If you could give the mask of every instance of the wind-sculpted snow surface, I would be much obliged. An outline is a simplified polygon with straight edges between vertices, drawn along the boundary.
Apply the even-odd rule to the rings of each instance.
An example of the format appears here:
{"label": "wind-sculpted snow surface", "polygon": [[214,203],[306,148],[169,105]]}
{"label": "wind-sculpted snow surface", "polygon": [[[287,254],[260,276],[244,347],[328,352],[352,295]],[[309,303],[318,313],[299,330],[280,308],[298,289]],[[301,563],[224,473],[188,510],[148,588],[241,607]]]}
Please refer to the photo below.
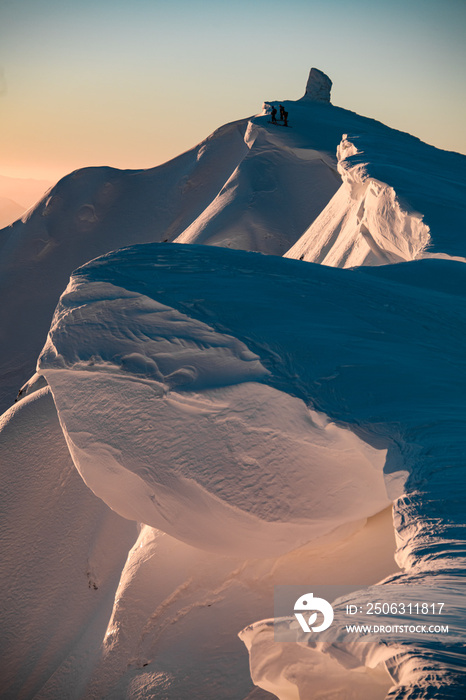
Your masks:
{"label": "wind-sculpted snow surface", "polygon": [[440,151],[406,134],[398,134],[398,138],[375,130],[354,131],[351,136],[345,133],[337,149],[338,170],[342,178],[342,185],[324,210],[285,256],[338,267],[348,267],[394,263],[428,257],[453,257],[464,262],[466,258],[466,215],[463,203],[466,198],[466,158],[459,154]]}
{"label": "wind-sculpted snow surface", "polygon": [[283,255],[317,217],[337,190],[340,184],[334,153],[330,154],[320,147],[308,148],[308,132],[300,133],[295,142],[278,132],[278,127],[270,127],[267,116],[259,116],[250,121],[245,136],[245,142],[250,149],[216,197],[200,216],[175,239],[179,243],[206,244]]}
{"label": "wind-sculpted snow surface", "polygon": [[[91,488],[122,514],[147,521],[197,546],[257,553],[248,547],[246,532],[268,552],[274,541],[279,552],[381,509],[387,501],[380,490],[375,458],[387,449],[384,473],[389,495],[394,499],[399,561],[405,571],[394,583],[419,582],[436,595],[440,586],[461,615],[458,599],[464,587],[464,479],[462,446],[466,432],[463,340],[466,329],[466,269],[462,263],[444,260],[427,260],[385,267],[344,270],[216,248],[147,245],[116,251],[77,270],[58,310],[38,368],[50,384],[73,460]],[[350,667],[381,663],[389,669],[397,688],[390,697],[460,697],[464,658],[458,636],[433,644],[408,642],[397,648],[380,641],[368,659],[367,644],[352,646]],[[289,651],[274,668],[276,687],[262,681],[269,660],[279,653],[264,644],[258,658],[255,634],[245,636],[251,652],[254,681],[283,698],[294,697],[283,690],[292,677],[297,692],[304,692],[309,682],[308,664],[296,675],[296,657]],[[354,458],[360,460],[360,476],[345,487],[345,475],[356,468]],[[357,498],[369,478],[371,497]],[[222,520],[230,532],[214,532]],[[339,674],[348,672],[339,655]]]}
{"label": "wind-sculpted snow surface", "polygon": [[247,652],[236,633],[252,620],[273,615],[273,584],[306,582],[312,570],[313,581],[334,578],[349,584],[365,579],[373,583],[393,571],[394,540],[391,514],[388,509],[364,522],[357,523],[279,558],[251,559],[197,549],[154,529],[120,518],[88,489],[73,466],[48,386],[34,391],[5,413],[0,422],[0,462],[2,466],[1,523],[2,527],[1,592],[0,697],[10,700],[18,698],[86,700],[152,697],[173,700],[272,700],[266,692],[251,688]]}

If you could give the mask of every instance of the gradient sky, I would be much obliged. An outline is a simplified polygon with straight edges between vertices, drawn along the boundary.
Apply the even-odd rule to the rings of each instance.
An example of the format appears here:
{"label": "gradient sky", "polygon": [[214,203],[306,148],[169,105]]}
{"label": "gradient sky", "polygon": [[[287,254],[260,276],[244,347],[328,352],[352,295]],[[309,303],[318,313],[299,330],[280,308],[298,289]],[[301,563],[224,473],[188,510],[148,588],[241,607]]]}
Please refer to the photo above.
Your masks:
{"label": "gradient sky", "polygon": [[0,0],[0,174],[55,179],[81,166],[109,165],[121,168],[147,168],[160,164],[194,145],[222,124],[260,112],[264,100],[301,98],[311,66],[319,67],[333,79],[332,102],[415,135],[438,147],[466,153],[466,0],[325,0],[237,0],[233,2],[198,0]]}

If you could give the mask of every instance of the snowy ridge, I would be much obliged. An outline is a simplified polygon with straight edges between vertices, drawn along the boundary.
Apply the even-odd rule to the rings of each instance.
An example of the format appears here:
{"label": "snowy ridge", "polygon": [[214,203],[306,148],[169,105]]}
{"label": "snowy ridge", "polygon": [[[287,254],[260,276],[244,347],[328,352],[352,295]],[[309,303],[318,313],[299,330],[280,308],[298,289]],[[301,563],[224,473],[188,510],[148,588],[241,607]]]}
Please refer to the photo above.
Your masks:
{"label": "snowy ridge", "polygon": [[[53,391],[61,424],[76,467],[94,493],[123,516],[156,527],[192,545],[241,556],[271,556],[290,551],[347,523],[357,522],[384,509],[389,503],[381,475],[385,452],[372,449],[351,433],[320,421],[302,402],[263,384],[270,372],[263,366],[258,355],[230,334],[221,333],[192,316],[191,305],[204,311],[203,300],[185,301],[186,314],[153,299],[161,250],[142,247],[108,257],[109,270],[129,263],[140,284],[147,286],[147,294],[135,294],[131,286],[101,281],[101,261],[85,266],[72,280],[60,303],[38,367]],[[342,479],[340,463],[343,455],[352,479]],[[322,499],[322,490],[332,494],[332,509]],[[185,272],[195,271],[200,258],[196,256]],[[319,485],[309,474],[310,463],[319,475]],[[289,462],[285,477],[282,470],[284,462]],[[153,249],[156,255],[153,263],[149,255]],[[182,435],[173,427],[183,425]],[[354,482],[359,484],[357,496],[354,492]]]}
{"label": "snowy ridge", "polygon": [[[0,305],[0,339],[9,352],[0,359],[0,411],[10,406],[19,388],[33,372],[36,359],[45,340],[55,307],[73,269],[110,250],[136,243],[164,241],[193,242],[239,248],[281,255],[298,239],[327,203],[340,184],[333,153],[320,159],[318,144],[309,155],[304,142],[299,154],[275,134],[267,135],[267,128],[256,128],[254,120],[245,119],[221,127],[196,147],[165,164],[146,171],[121,171],[111,168],[92,168],[76,171],[60,181],[23,219],[0,233],[0,292],[7,295],[13,287],[16,291],[9,304]],[[260,121],[267,125],[267,117],[261,117]]]}
{"label": "snowy ridge", "polygon": [[150,170],[138,171],[122,171],[105,167],[79,170],[62,179],[25,217],[0,233],[0,291],[10,302],[0,306],[0,339],[3,354],[0,358],[0,410],[5,410],[12,402],[20,387],[34,371],[35,362],[46,337],[57,302],[75,268],[112,249],[139,242],[172,240],[197,217],[217,194],[248,149],[243,139],[248,120],[242,120],[222,127],[196,147],[165,164]]}
{"label": "snowy ridge", "polygon": [[364,157],[364,153],[357,150],[358,137],[352,139],[345,134],[337,150],[339,172],[350,190],[352,198],[358,200],[359,207],[356,215],[360,234],[366,241],[374,256],[379,258],[381,262],[390,263],[412,260],[421,258],[431,239],[429,228],[422,221],[422,215],[414,212],[403,211],[396,191],[388,185],[370,177],[371,167],[370,163],[354,164],[352,160],[355,156]]}
{"label": "snowy ridge", "polygon": [[431,240],[429,228],[424,224],[420,214],[403,210],[395,190],[387,184],[370,177],[370,163],[351,164],[351,157],[359,153],[354,143],[358,139],[349,140],[346,134],[337,149],[338,169],[343,181],[339,190],[310,228],[284,256],[339,267],[354,267],[362,265],[381,265],[417,259],[422,257]]}
{"label": "snowy ridge", "polygon": [[[206,244],[237,248],[282,256],[316,218],[336,191],[340,183],[334,157],[330,158],[321,150],[307,148],[299,142],[295,144],[278,131],[278,127],[269,127],[268,116],[256,118],[249,122],[245,135],[245,143],[249,150],[215,199],[189,227],[175,240],[179,243]],[[267,113],[271,108],[267,102],[263,107]]]}
{"label": "snowy ridge", "polygon": [[[162,166],[142,172],[91,167],[68,175],[17,223],[0,232],[0,411],[10,405],[22,384],[21,400],[0,416],[0,458],[2,466],[2,587],[0,692],[4,698],[86,700],[154,697],[166,700],[257,700],[337,697],[344,700],[464,697],[465,447],[466,427],[464,345],[466,334],[466,159],[329,103],[331,79],[313,68],[303,99],[283,102],[292,128],[270,123],[271,100],[259,115],[223,126],[197,146]],[[446,602],[451,635],[425,640],[345,639],[338,627],[329,629],[325,643],[277,644],[273,638],[273,586],[335,583],[372,586],[339,601],[356,605],[393,587],[422,587],[424,602]]]}
{"label": "snowy ridge", "polygon": [[[375,134],[360,134],[349,136],[343,133],[343,138],[337,149],[338,169],[343,181],[341,187],[320,215],[301,238],[284,256],[339,267],[390,264],[427,257],[450,257],[464,262],[466,251],[463,237],[451,234],[466,229],[466,218],[457,196],[466,196],[466,188],[464,163],[457,171],[455,161],[461,161],[462,156],[441,152],[447,167],[455,167],[455,180],[450,182],[445,179],[444,171],[439,168],[431,148],[414,140],[400,139],[400,146],[392,150],[385,138],[374,139]],[[443,202],[453,198],[454,202],[446,217],[442,217]],[[429,188],[424,188],[423,178],[430,179]],[[435,190],[431,184],[437,180],[439,185]],[[421,174],[420,161],[426,169]],[[415,185],[419,177],[422,187]],[[401,147],[406,140],[406,150]]]}
{"label": "snowy ridge", "polygon": [[[249,379],[212,391],[193,381],[198,343],[184,343],[184,385],[173,388],[153,378],[153,364],[163,363],[166,354],[158,339],[174,332],[161,333],[157,313],[137,316],[127,330],[143,359],[117,376],[127,386],[113,393],[115,371],[101,351],[90,368],[73,338],[73,300],[65,295],[39,366],[52,388],[59,415],[78,468],[99,473],[99,487],[104,481],[112,493],[122,464],[143,475],[170,521],[171,503],[162,487],[182,472],[244,511],[248,511],[248,494],[253,493],[254,513],[274,502],[274,518],[280,515],[280,502],[296,516],[314,494],[311,511],[324,499],[328,518],[338,527],[337,515],[346,505],[344,490],[337,495],[319,467],[319,492],[308,469],[306,477],[288,473],[290,482],[300,486],[283,501],[283,484],[272,477],[269,454],[258,473],[269,481],[269,489],[259,482],[246,484],[252,474],[233,467],[233,483],[209,481],[212,471],[202,472],[210,442],[218,463],[223,444],[236,445],[229,426],[227,443],[215,430],[202,428],[211,400],[222,401],[213,411],[229,406],[221,420],[247,410],[248,420],[241,423],[238,447],[248,443],[247,454],[259,458],[256,428],[266,429],[277,453],[277,470],[290,450],[288,442],[282,455],[274,422],[274,405],[280,416],[290,414],[292,425],[300,424],[292,406],[312,406],[343,428],[388,451],[384,470],[387,487],[394,503],[400,563],[406,572],[394,580],[402,583],[417,578],[435,598],[441,583],[451,604],[462,594],[464,561],[458,554],[464,549],[462,494],[466,487],[462,471],[462,452],[453,453],[448,446],[466,433],[465,384],[462,337],[466,328],[465,267],[460,263],[431,259],[403,265],[349,271],[215,248],[146,245],[119,251],[89,264],[75,273],[70,297],[78,291],[76,306],[79,322],[92,310],[94,296],[108,307],[96,328],[87,354],[110,342],[118,359],[122,323],[115,323],[112,307],[122,294],[156,300],[190,336],[199,321],[245,345],[251,359],[267,369],[258,383]],[[405,644],[401,656],[396,646],[380,645],[380,655],[365,643],[351,649],[353,664],[384,664],[405,697],[409,687],[439,688],[451,681],[455,687],[457,640],[453,635],[435,647]],[[253,681],[283,698],[294,696],[282,693],[279,678],[288,677],[288,663],[294,668],[294,657],[285,654],[286,665],[280,670],[272,642],[260,646],[258,667],[266,670],[270,653],[278,683],[272,689],[256,670],[255,632],[264,641],[263,624],[245,636],[253,661]],[[180,414],[171,413],[175,403],[183,412],[190,452],[164,439],[171,425],[180,425]],[[183,504],[194,508],[196,546],[212,548],[192,499]],[[309,437],[315,459],[322,441],[312,421],[298,430]],[[247,551],[239,528],[229,530],[231,553]],[[127,488],[123,495],[128,502],[140,501],[139,517],[146,512],[146,495]],[[301,676],[293,675],[300,693],[310,681],[305,664]],[[220,383],[225,384],[225,365],[209,360]],[[258,403],[264,390],[268,408],[257,423]],[[151,427],[147,442],[136,422],[137,415]],[[370,693],[378,683],[386,692],[386,676],[367,681]],[[339,484],[350,453],[346,445],[344,463],[339,462]],[[406,670],[417,657],[420,661],[416,673]],[[185,471],[191,457],[201,454],[201,464],[192,463]],[[137,433],[138,441],[131,447],[129,432]],[[105,453],[119,462],[106,466]],[[158,343],[148,346],[146,338],[154,337]],[[110,282],[112,293],[101,299]],[[345,663],[339,663],[339,673],[345,675]],[[330,453],[321,456],[328,468]],[[186,541],[186,533],[170,531]],[[103,497],[114,507],[107,490]],[[68,344],[78,356],[69,356]],[[210,504],[210,518],[217,518]]]}

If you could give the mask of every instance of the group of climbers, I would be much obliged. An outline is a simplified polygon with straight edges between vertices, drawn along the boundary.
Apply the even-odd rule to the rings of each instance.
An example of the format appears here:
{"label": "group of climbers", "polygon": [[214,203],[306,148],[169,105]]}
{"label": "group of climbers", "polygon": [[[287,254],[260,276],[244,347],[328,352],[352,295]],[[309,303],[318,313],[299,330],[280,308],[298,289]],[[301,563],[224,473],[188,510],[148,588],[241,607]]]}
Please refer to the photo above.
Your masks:
{"label": "group of climbers", "polygon": [[[279,107],[280,113],[280,117],[279,121],[282,121],[284,126],[288,126],[288,113],[285,109],[283,105],[280,104]],[[274,105],[273,107],[272,105],[271,115],[271,119],[272,123],[276,124],[278,123],[276,118],[277,110]]]}

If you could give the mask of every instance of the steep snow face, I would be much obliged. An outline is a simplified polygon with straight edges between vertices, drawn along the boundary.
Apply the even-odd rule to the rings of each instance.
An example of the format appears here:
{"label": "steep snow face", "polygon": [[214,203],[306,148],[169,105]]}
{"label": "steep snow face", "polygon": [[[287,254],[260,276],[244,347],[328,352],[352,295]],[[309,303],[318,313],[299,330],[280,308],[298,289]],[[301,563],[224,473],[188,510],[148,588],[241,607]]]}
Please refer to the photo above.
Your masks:
{"label": "steep snow face", "polygon": [[[464,511],[462,506],[466,489],[461,446],[466,430],[464,353],[463,340],[466,329],[466,266],[449,260],[426,260],[393,266],[343,270],[216,248],[146,245],[119,251],[89,264],[75,274],[68,301],[65,296],[39,366],[52,387],[61,422],[76,464],[111,494],[112,486],[125,483],[126,501],[146,505],[150,500],[166,517],[167,527],[174,512],[173,499],[184,479],[196,483],[184,505],[202,504],[198,544],[205,545],[206,513],[214,530],[216,498],[239,548],[245,546],[240,527],[252,513],[247,503],[248,485],[253,489],[254,516],[269,524],[263,505],[277,501],[281,525],[296,526],[293,508],[297,503],[300,527],[307,516],[298,497],[302,491],[308,499],[315,485],[302,480],[277,431],[273,411],[278,409],[282,421],[298,400],[376,447],[388,450],[384,472],[389,492],[395,500],[395,523],[400,544],[398,558],[406,572],[397,579],[402,583],[421,581],[435,597],[441,582],[455,606],[463,589]],[[432,646],[405,644],[402,655],[382,638],[383,662],[399,686],[400,698],[417,685],[427,692],[457,681],[459,647],[455,636],[451,644],[447,638]],[[270,456],[277,449],[291,486],[298,486],[287,505],[283,497],[284,484],[273,469],[267,472],[267,486],[254,478],[254,463],[230,461],[234,484],[228,484],[229,469],[222,468],[218,486],[190,461],[196,430],[208,445],[210,431],[202,427],[216,400],[214,425],[228,428],[211,436],[218,464],[225,465],[223,445],[234,455],[244,440],[264,472],[257,446],[271,443]],[[225,380],[225,366],[231,363],[208,360],[212,374],[208,390],[198,380],[198,354],[205,350],[212,358],[210,344],[196,340],[197,323],[208,325],[202,331],[228,337],[229,348],[248,349],[242,360],[266,370],[260,377],[235,374],[235,384]],[[130,321],[132,305],[142,303],[147,318],[129,326],[129,334],[139,345],[138,370],[121,368],[119,336],[115,336],[112,306],[120,309],[123,297]],[[73,356],[67,344],[65,331],[82,318],[102,300],[109,321],[87,326],[92,349],[99,351],[95,359],[83,356],[84,341]],[[166,451],[168,426],[188,426],[187,446],[177,441],[163,470],[152,460],[143,462],[139,445],[154,444]],[[329,518],[337,527],[336,513],[346,504],[345,492],[336,492],[322,476],[328,453],[320,466],[320,498],[325,498]],[[165,375],[165,336],[176,337],[182,366]],[[165,314],[187,332],[183,335],[161,332],[160,322],[150,334],[152,312]],[[125,453],[128,428],[124,421],[140,412],[144,419],[131,455]],[[282,672],[277,666],[277,696],[287,698],[279,683],[296,667],[291,653]],[[352,666],[371,664],[366,652],[354,644],[350,653]],[[309,666],[303,666],[296,693],[308,687]],[[257,400],[265,389],[268,409],[261,413]],[[185,382],[174,387],[169,377],[179,371]],[[236,422],[244,417],[241,441],[235,438]],[[123,470],[137,475],[138,483],[122,479]],[[143,353],[147,337],[155,342],[149,355]],[[298,430],[317,446],[316,433]],[[277,536],[291,545],[290,530]],[[348,449],[338,475],[344,479]],[[241,494],[234,493],[236,480],[241,479]],[[234,507],[234,519],[228,519],[227,509]],[[180,404],[181,412],[170,413],[174,404]],[[291,413],[291,422],[299,424],[298,414]],[[111,386],[118,383],[126,388],[117,392]],[[148,307],[147,298],[163,307]],[[115,359],[104,353],[112,346]],[[90,415],[85,421],[84,402]],[[306,464],[315,458],[309,451]],[[290,519],[283,519],[289,505]],[[97,346],[93,336],[103,339]]]}
{"label": "steep snow face", "polygon": [[332,82],[328,76],[318,69],[313,67],[310,72],[306,86],[305,94],[302,99],[308,99],[316,101],[329,103],[332,84]]}
{"label": "steep snow face", "polygon": [[61,430],[49,388],[39,389],[9,410],[0,420],[0,461],[3,467],[1,505],[2,552],[0,587],[3,604],[0,610],[2,672],[0,676],[0,696],[38,700],[152,697],[162,696],[167,700],[265,700],[270,696],[252,690],[247,653],[236,632],[257,617],[270,617],[273,613],[273,584],[307,582],[311,564],[313,580],[324,581],[337,577],[343,583],[374,582],[394,571],[394,537],[390,510],[277,559],[231,557],[196,549],[158,531],[120,518],[88,490],[74,467]]}
{"label": "steep snow face", "polygon": [[45,339],[57,301],[74,268],[110,250],[134,243],[175,240],[246,249],[281,255],[299,238],[329,201],[340,185],[334,154],[340,136],[330,148],[326,142],[321,149],[315,138],[309,151],[306,137],[299,137],[296,147],[277,133],[269,133],[266,116],[257,123],[246,119],[223,126],[199,145],[166,164],[148,171],[120,171],[110,168],[88,168],[71,174],[59,182],[37,206],[11,227],[0,232],[0,294],[9,301],[0,306],[0,340],[4,353],[0,358],[0,412],[11,404],[19,389],[33,371],[35,361]]}
{"label": "steep snow face", "polygon": [[[138,540],[129,554],[115,597],[115,605],[102,643],[100,656],[86,689],[85,698],[138,697],[142,691],[146,697],[162,697],[167,700],[271,700],[277,696],[249,694],[251,687],[247,654],[237,635],[238,630],[257,616],[270,617],[273,613],[273,587],[276,583],[308,581],[311,570],[314,581],[325,581],[337,576],[340,581],[374,581],[393,569],[393,550],[390,513],[386,511],[368,520],[366,525],[355,532],[347,529],[332,540],[324,540],[274,559],[242,559],[208,552],[191,547],[147,526],[143,526]],[[381,674],[387,690],[391,682],[387,673]]]}
{"label": "steep snow face", "polygon": [[466,239],[458,233],[466,229],[466,214],[461,202],[466,196],[466,159],[462,155],[439,151],[403,134],[397,139],[387,139],[385,134],[372,133],[344,134],[337,150],[339,172],[342,177],[342,184],[339,190],[303,236],[284,256],[339,267],[350,267],[364,265],[377,265],[413,260],[425,257],[451,257],[466,262]]}
{"label": "steep snow face", "polygon": [[[86,487],[75,468],[66,445],[49,388],[43,388],[10,409],[0,418],[0,462],[2,466],[2,486],[0,500],[0,517],[2,537],[2,555],[0,563],[1,626],[0,649],[1,660],[0,695],[5,698],[81,697],[82,681],[91,673],[111,612],[115,593],[128,551],[138,536],[136,523],[124,520],[112,511]],[[50,693],[50,678],[55,684],[59,667],[66,678],[65,685],[55,685],[55,693]],[[80,669],[71,682],[67,675],[72,667]]]}
{"label": "steep snow face", "polygon": [[354,267],[362,265],[378,265],[412,260],[421,257],[430,242],[429,228],[422,222],[422,216],[415,212],[409,213],[402,209],[395,190],[388,185],[368,176],[366,166],[361,165],[350,167],[347,158],[357,152],[355,146],[344,138],[337,151],[339,159],[338,168],[344,182],[328,205],[309,229],[284,256],[337,267]]}
{"label": "steep snow face", "polygon": [[[120,515],[154,526],[194,546],[242,556],[272,556],[291,550],[340,527],[378,513],[389,504],[382,477],[385,451],[372,449],[353,434],[313,414],[301,399],[263,383],[270,373],[247,344],[192,317],[189,300],[187,314],[156,300],[165,287],[158,274],[160,248],[142,248],[124,251],[106,266],[89,264],[73,278],[62,298],[39,365],[53,392],[62,425],[73,460],[88,486]],[[129,264],[142,294],[119,279],[119,272]],[[191,303],[204,309],[201,297]],[[108,282],[114,268],[115,280]],[[187,273],[197,267],[188,264]]]}
{"label": "steep snow face", "polygon": [[295,143],[278,131],[279,127],[270,127],[265,117],[260,117],[250,121],[244,139],[249,150],[217,196],[196,220],[177,238],[175,242],[205,244],[244,249],[282,256],[316,218],[337,190],[340,184],[334,157],[327,156],[326,151],[309,149],[301,136]]}

